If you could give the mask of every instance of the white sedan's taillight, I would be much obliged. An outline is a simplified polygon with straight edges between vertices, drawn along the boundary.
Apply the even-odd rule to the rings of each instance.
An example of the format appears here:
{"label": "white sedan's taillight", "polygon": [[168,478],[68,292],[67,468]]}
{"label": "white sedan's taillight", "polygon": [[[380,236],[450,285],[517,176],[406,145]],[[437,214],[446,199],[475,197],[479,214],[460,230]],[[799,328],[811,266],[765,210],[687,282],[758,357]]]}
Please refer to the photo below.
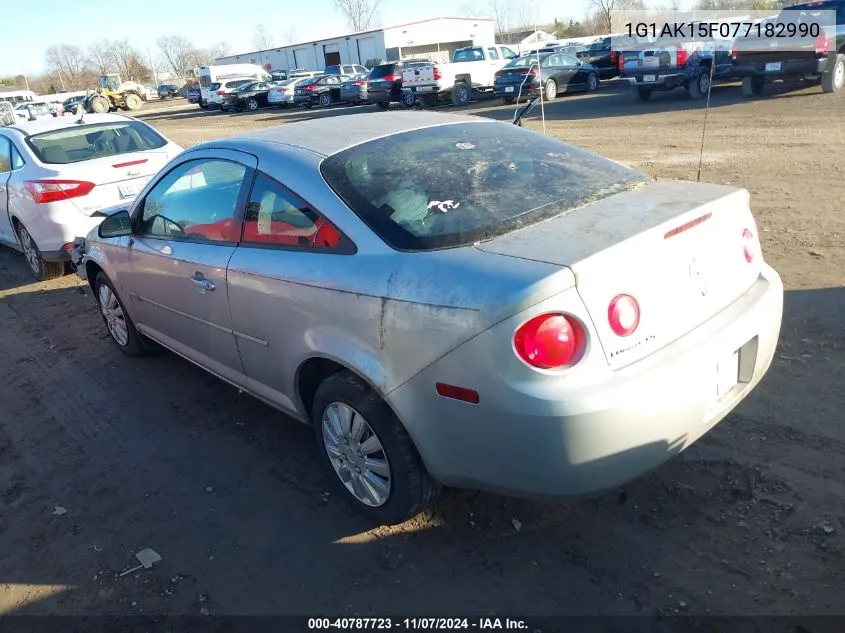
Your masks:
{"label": "white sedan's taillight", "polygon": [[96,185],[92,182],[72,180],[62,180],[51,179],[47,180],[40,180],[26,181],[25,186],[32,196],[34,201],[39,204],[63,200],[85,196],[93,190]]}

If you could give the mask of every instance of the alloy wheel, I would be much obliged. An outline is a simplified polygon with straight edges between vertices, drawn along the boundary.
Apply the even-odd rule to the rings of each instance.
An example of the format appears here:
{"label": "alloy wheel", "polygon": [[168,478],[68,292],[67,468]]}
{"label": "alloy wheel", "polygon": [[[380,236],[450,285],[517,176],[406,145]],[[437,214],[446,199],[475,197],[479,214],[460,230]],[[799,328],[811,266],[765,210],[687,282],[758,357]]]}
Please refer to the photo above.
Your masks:
{"label": "alloy wheel", "polygon": [[116,295],[108,285],[104,283],[100,287],[98,293],[98,299],[101,311],[104,317],[110,333],[116,342],[121,346],[126,346],[129,341],[128,329],[125,315]]}

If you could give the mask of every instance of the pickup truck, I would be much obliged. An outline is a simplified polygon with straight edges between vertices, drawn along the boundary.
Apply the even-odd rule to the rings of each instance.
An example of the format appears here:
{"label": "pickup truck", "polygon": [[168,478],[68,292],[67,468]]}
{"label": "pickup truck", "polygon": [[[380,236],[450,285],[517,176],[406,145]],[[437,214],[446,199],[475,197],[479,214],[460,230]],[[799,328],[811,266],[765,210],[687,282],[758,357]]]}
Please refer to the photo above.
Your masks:
{"label": "pickup truck", "polygon": [[732,41],[721,39],[694,41],[686,39],[664,37],[621,53],[619,58],[620,80],[629,81],[633,100],[646,102],[654,91],[671,90],[680,87],[685,88],[694,99],[705,98],[709,92],[711,81],[728,81],[736,78],[731,53]]}
{"label": "pickup truck", "polygon": [[[742,78],[742,91],[745,96],[761,95],[766,84],[778,80],[786,81],[803,79],[820,82],[823,93],[839,92],[845,83],[845,0],[821,0],[787,7],[778,14],[769,33],[772,37],[766,37],[766,31],[737,38],[731,54],[736,74]],[[819,32],[814,36],[800,37],[801,28],[792,29],[790,24],[819,25]],[[825,24],[818,11],[835,11],[836,25]],[[780,31],[797,34],[787,38],[776,36]]]}
{"label": "pickup truck", "polygon": [[451,63],[441,64],[434,63],[418,66],[404,68],[402,72],[402,83],[405,105],[413,104],[417,96],[421,96],[424,104],[433,106],[443,96],[448,95],[454,105],[465,105],[470,101],[473,91],[487,91],[493,88],[496,72],[518,55],[507,46],[475,46],[455,49]]}

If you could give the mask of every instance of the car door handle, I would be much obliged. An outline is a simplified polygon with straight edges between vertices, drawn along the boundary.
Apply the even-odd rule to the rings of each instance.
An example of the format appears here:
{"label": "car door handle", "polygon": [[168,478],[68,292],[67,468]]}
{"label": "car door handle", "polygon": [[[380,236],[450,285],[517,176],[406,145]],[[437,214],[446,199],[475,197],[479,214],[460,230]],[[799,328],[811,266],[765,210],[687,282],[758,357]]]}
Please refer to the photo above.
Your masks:
{"label": "car door handle", "polygon": [[205,278],[201,272],[197,271],[190,278],[193,284],[203,291],[213,291],[216,287],[213,282]]}

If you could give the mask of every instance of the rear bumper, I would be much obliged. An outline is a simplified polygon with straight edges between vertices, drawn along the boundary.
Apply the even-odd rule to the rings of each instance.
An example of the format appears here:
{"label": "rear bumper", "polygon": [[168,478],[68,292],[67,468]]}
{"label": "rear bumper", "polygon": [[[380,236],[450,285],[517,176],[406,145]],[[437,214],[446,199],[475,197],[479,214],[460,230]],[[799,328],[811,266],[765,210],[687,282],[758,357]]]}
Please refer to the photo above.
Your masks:
{"label": "rear bumper", "polygon": [[771,65],[767,71],[767,62],[745,63],[741,62],[734,65],[734,71],[737,76],[742,77],[769,78],[775,79],[783,77],[820,74],[826,70],[828,62],[827,58],[820,59],[790,60],[784,60],[777,62],[768,62],[768,64],[779,63],[780,67],[775,69]]}
{"label": "rear bumper", "polygon": [[533,83],[527,83],[521,86],[518,84],[500,85],[494,87],[493,95],[496,97],[511,97],[515,98],[519,95],[523,97],[536,95],[537,89],[537,84]]}
{"label": "rear bumper", "polygon": [[[592,496],[617,487],[652,470],[696,441],[726,416],[754,389],[771,365],[780,333],[784,289],[777,273],[765,264],[755,284],[730,306],[682,338],[642,360],[616,371],[602,370],[577,378],[577,385],[563,377],[511,380],[493,349],[511,334],[517,321],[508,320],[458,348],[388,395],[388,401],[406,426],[431,474],[444,484],[532,498],[575,498]],[[739,382],[720,398],[716,398],[716,366],[720,358],[739,349]],[[477,406],[436,396],[436,381],[475,388],[481,396]]]}
{"label": "rear bumper", "polygon": [[634,72],[628,71],[619,76],[621,80],[628,81],[631,86],[643,87],[658,90],[667,90],[682,86],[686,86],[691,77],[684,72],[675,70],[671,71],[660,71],[656,70],[652,72],[646,71],[638,71]]}

